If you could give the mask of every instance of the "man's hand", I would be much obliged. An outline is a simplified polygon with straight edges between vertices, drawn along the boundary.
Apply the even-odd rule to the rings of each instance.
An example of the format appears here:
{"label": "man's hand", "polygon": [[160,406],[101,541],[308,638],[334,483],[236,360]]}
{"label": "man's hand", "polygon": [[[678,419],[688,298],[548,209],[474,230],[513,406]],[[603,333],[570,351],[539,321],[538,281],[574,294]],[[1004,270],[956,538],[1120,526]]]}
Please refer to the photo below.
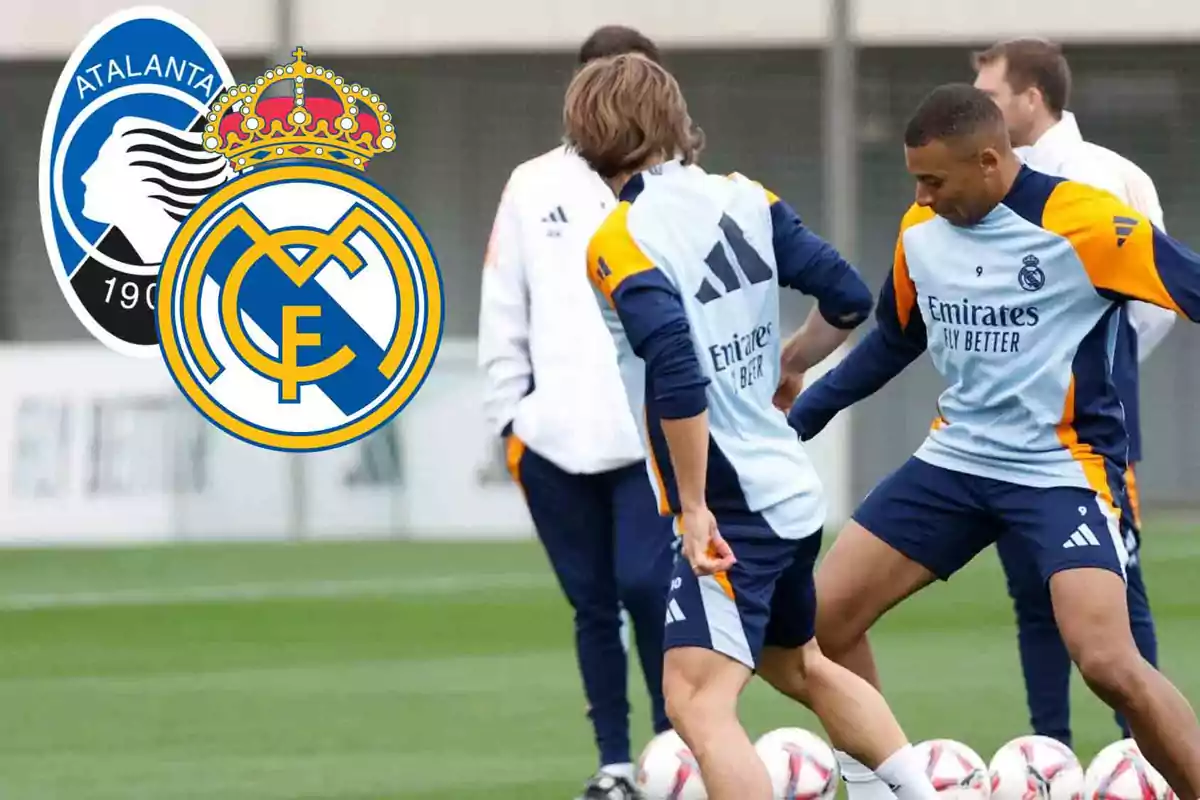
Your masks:
{"label": "man's hand", "polygon": [[805,373],[788,373],[784,372],[780,383],[776,390],[772,402],[775,407],[786,414],[790,411],[803,388]]}
{"label": "man's hand", "polygon": [[715,517],[707,507],[700,507],[684,511],[680,522],[682,530],[682,551],[696,575],[709,575],[727,570],[737,561],[732,550],[719,533]]}
{"label": "man's hand", "polygon": [[[822,362],[842,345],[850,335],[850,330],[836,327],[826,320],[820,313],[818,308],[813,308],[802,327],[784,343],[781,353],[781,376],[789,379],[794,376],[802,384],[805,372]],[[799,392],[799,386],[789,402],[794,401]]]}

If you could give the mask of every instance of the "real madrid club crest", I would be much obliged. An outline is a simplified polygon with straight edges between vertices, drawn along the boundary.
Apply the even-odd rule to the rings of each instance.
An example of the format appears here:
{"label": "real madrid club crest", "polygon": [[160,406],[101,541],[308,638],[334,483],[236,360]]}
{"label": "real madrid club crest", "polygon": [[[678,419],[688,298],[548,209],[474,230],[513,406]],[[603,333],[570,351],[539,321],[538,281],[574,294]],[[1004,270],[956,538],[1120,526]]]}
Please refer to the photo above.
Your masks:
{"label": "real madrid club crest", "polygon": [[179,227],[164,256],[158,284],[158,332],[167,366],[184,394],[207,419],[234,436],[259,446],[292,451],[312,451],[338,447],[370,432],[392,418],[416,393],[430,370],[441,339],[444,295],[432,247],[404,208],[362,174],[371,158],[396,148],[394,118],[376,92],[308,62],[304,49],[296,48],[293,61],[222,93],[204,118],[203,151],[225,157],[239,176],[208,194]]}
{"label": "real madrid club crest", "polygon": [[60,76],[47,113],[40,154],[39,201],[44,240],[56,279],[75,315],[94,336],[113,350],[133,356],[159,357],[155,317],[156,281],[163,255],[178,226],[197,202],[234,175],[224,158],[203,148],[201,131],[210,104],[234,79],[213,43],[188,20],[166,9],[138,8],[115,14],[94,27],[72,54]]}
{"label": "real madrid club crest", "polygon": [[1039,265],[1040,261],[1034,254],[1027,254],[1022,261],[1022,266],[1018,273],[1018,281],[1020,286],[1027,291],[1038,291],[1045,283],[1045,274]]}

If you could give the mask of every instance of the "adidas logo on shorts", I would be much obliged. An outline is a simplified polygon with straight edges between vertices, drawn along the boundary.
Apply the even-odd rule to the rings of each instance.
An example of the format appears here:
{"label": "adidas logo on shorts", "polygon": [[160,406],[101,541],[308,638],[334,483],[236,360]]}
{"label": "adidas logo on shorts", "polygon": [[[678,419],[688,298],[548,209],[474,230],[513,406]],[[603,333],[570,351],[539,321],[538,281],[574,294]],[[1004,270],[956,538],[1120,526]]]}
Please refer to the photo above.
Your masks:
{"label": "adidas logo on shorts", "polygon": [[1095,535],[1087,524],[1084,523],[1079,526],[1063,544],[1063,549],[1068,549],[1077,547],[1098,546],[1101,545]]}

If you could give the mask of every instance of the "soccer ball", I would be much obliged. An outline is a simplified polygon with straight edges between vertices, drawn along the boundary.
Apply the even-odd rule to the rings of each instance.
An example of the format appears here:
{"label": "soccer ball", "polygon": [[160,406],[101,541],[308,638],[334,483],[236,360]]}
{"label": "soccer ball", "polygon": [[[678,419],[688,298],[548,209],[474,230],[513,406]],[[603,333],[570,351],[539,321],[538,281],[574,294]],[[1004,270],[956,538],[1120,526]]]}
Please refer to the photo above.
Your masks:
{"label": "soccer ball", "polygon": [[934,739],[917,744],[914,748],[925,765],[925,771],[938,794],[949,800],[990,800],[990,782],[986,765],[977,753],[962,743],[946,739]]}
{"label": "soccer ball", "polygon": [[642,751],[637,764],[636,785],[646,800],[707,800],[707,792],[702,781],[698,764],[687,745],[673,729],[655,736]]}
{"label": "soccer ball", "polygon": [[1100,751],[1087,768],[1084,783],[1084,800],[1175,800],[1175,795],[1159,772],[1145,759],[1134,739],[1126,739],[1109,745]]}
{"label": "soccer ball", "polygon": [[755,744],[755,748],[767,768],[771,781],[774,800],[831,800],[836,793],[839,779],[838,765],[832,749],[817,735],[801,728],[781,728],[762,735]]}
{"label": "soccer ball", "polygon": [[1083,769],[1074,753],[1065,744],[1048,737],[1031,735],[1016,738],[1001,747],[993,757],[989,766],[992,800],[1082,800],[1084,787]]}

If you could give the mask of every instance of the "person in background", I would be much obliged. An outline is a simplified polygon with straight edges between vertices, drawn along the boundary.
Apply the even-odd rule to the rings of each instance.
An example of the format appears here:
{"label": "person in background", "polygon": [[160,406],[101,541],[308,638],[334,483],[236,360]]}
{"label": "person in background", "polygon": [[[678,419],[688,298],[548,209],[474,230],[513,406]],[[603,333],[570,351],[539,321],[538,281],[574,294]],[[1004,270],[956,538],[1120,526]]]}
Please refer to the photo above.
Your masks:
{"label": "person in background", "polygon": [[[1018,155],[1034,170],[1098,187],[1108,191],[1165,231],[1162,210],[1153,180],[1133,162],[1112,151],[1084,140],[1074,115],[1068,110],[1072,81],[1069,65],[1058,44],[1041,39],[1023,38],[1000,42],[972,56],[976,76],[974,85],[992,97],[1001,110]],[[1033,731],[1071,745],[1069,690],[1071,662],[1052,612],[1049,593],[1036,568],[1034,555],[1019,537],[1003,537],[996,542],[1018,622],[1018,641]],[[1126,304],[1123,328],[1114,359],[1114,375],[1129,438],[1125,540],[1130,557],[1127,567],[1128,604],[1135,640],[1143,657],[1157,666],[1157,645],[1155,627],[1138,558],[1141,521],[1134,466],[1142,459],[1137,367],[1167,335],[1177,317],[1171,310],[1132,300]],[[1127,722],[1118,713],[1117,722],[1125,738],[1132,736]]]}
{"label": "person in background", "polygon": [[[641,371],[638,362],[619,364],[614,343],[588,283],[585,266],[588,241],[617,201],[608,185],[577,155],[561,145],[514,168],[503,192],[485,259],[479,325],[479,363],[486,374],[485,414],[492,430],[506,442],[508,467],[522,490],[538,536],[574,614],[575,646],[599,758],[599,770],[587,781],[581,798],[635,798],[636,794],[629,725],[628,660],[622,640],[622,606],[632,621],[633,639],[648,692],[654,733],[670,730],[662,692],[663,635],[667,596],[675,549],[671,519],[660,515],[648,473],[638,427],[626,402],[620,370]],[[577,55],[580,66],[605,56],[636,52],[658,61],[658,47],[637,30],[609,25],[592,32]]]}

